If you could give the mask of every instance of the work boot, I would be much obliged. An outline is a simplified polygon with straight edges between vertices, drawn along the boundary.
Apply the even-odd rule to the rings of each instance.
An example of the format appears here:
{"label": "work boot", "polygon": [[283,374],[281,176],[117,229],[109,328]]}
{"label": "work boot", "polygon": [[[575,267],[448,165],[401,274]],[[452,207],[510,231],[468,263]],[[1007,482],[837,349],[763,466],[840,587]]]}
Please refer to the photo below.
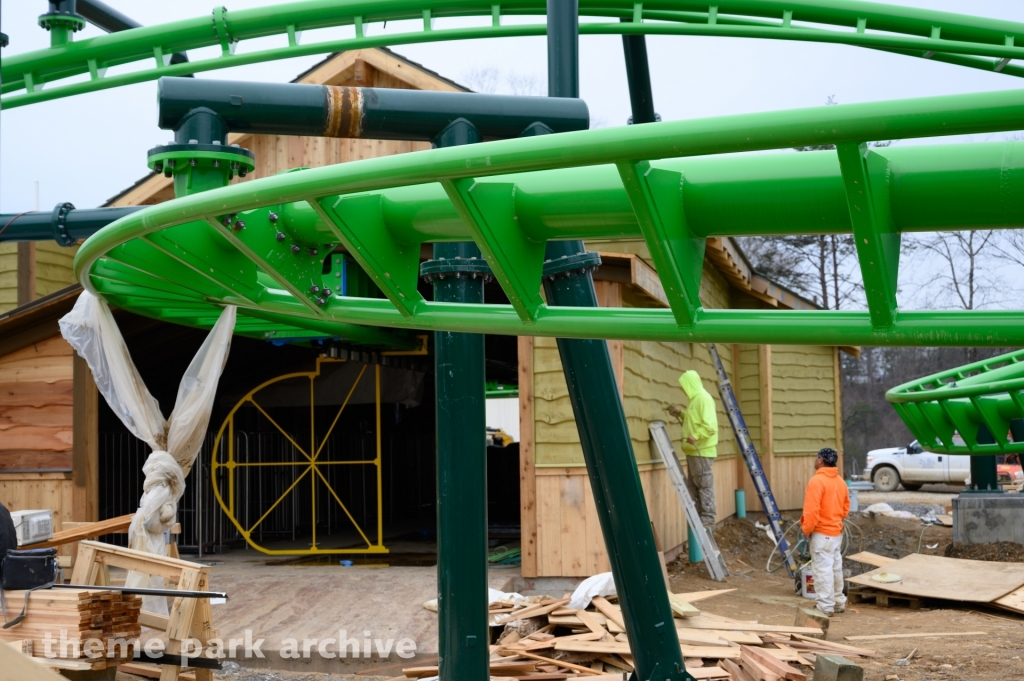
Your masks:
{"label": "work boot", "polygon": [[840,614],[844,613],[846,608],[845,604],[837,604],[834,609],[834,613],[836,614]]}

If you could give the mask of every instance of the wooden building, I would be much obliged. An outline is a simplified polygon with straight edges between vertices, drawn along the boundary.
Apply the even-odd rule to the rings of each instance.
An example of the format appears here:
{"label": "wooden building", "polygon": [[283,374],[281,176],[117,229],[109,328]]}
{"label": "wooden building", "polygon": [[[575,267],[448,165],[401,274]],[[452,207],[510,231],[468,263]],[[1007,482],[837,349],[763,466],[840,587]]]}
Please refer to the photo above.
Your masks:
{"label": "wooden building", "polygon": [[[586,576],[610,569],[555,339],[523,337],[519,339],[521,434],[521,497],[523,576]],[[809,346],[762,346],[726,344],[717,347],[781,510],[801,507],[804,487],[813,473],[813,458],[819,449],[828,445],[841,451],[842,433],[838,348]],[[720,399],[715,373],[705,344],[644,341],[608,341],[651,519],[663,548],[670,557],[680,552],[686,539],[686,521],[661,459],[651,448],[648,424],[665,420],[677,451],[681,453],[680,424],[669,416],[668,407],[687,403],[677,379],[686,369],[696,369],[718,404],[719,446],[714,467],[718,520],[735,514],[735,489],[744,489],[748,511],[762,510]],[[814,305],[754,273],[732,241],[708,239],[700,297],[706,308],[808,308]],[[600,305],[612,307],[669,307],[643,242],[613,242],[590,245],[602,252],[603,265],[595,275]]]}
{"label": "wooden building", "polygon": [[[74,250],[41,243],[0,246],[0,501],[12,508],[53,508],[58,521],[99,519],[100,471],[109,455],[101,438],[103,411],[87,368],[58,334],[57,319],[70,309],[80,290],[70,274]],[[524,576],[585,576],[609,569],[555,339],[523,337],[502,357],[512,368],[518,362],[521,441],[519,445],[519,509],[507,479],[514,470],[491,466],[507,478],[494,488],[511,492],[512,517],[521,519]],[[842,444],[837,347],[730,345],[718,347],[781,508],[799,508],[815,454],[820,447]],[[700,344],[624,341],[608,341],[651,515],[663,549],[671,554],[681,549],[686,537],[685,520],[664,468],[649,448],[648,423],[663,419],[679,448],[679,425],[668,416],[667,407],[686,403],[676,379],[685,369],[697,369],[713,396],[718,394],[706,347]],[[317,166],[428,148],[426,143],[234,134],[229,141],[254,150],[257,167],[243,182],[302,166]],[[700,299],[707,308],[806,308],[813,304],[754,274],[735,244],[726,238],[708,240]],[[457,91],[466,89],[388,50],[372,49],[333,55],[300,76],[297,82]],[[603,263],[595,275],[599,299],[604,306],[651,307],[668,305],[644,242],[619,241],[587,244],[602,253]],[[734,514],[734,489],[745,487],[748,511],[760,509],[725,413],[719,401],[720,443],[715,468],[719,519]],[[263,371],[301,365],[309,355],[243,338],[233,347],[234,363],[244,356]],[[173,197],[172,180],[154,172],[110,200],[107,206],[153,205]],[[188,364],[187,347],[161,373],[139,366],[152,391],[173,395],[181,373],[174,362]],[[118,322],[137,328],[133,337],[174,336],[178,327],[126,315]],[[264,379],[238,372],[220,392],[247,391]],[[421,496],[432,503],[432,453],[423,468]],[[411,435],[432,451],[432,425]],[[198,332],[182,329],[180,338],[199,343]],[[432,421],[432,404],[416,423]],[[221,514],[216,505],[206,505],[203,514]],[[220,422],[215,414],[210,427],[215,431]],[[495,283],[487,292],[503,295]]]}
{"label": "wooden building", "polygon": [[[98,396],[86,364],[61,337],[56,321],[71,309],[81,290],[73,278],[72,263],[77,247],[63,248],[52,242],[0,244],[0,501],[12,509],[53,508],[57,531],[62,521],[89,521],[97,518]],[[233,134],[229,140],[255,152],[257,169],[239,182],[269,176],[293,167],[317,166],[429,148],[427,143],[396,141],[335,139]],[[465,88],[385,49],[367,49],[332,55],[301,75],[295,82],[354,86],[461,91]],[[173,180],[152,172],[131,187],[112,198],[106,206],[153,205],[173,198]],[[175,386],[181,375],[166,378]]]}

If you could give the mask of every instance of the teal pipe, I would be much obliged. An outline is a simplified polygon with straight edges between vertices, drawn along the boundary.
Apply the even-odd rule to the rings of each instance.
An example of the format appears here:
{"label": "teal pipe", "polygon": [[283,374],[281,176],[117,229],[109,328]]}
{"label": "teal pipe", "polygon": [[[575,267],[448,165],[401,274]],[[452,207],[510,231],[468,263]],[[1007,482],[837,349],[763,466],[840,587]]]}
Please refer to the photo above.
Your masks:
{"label": "teal pipe", "polygon": [[703,553],[700,544],[695,535],[691,526],[688,523],[687,528],[687,535],[688,559],[690,563],[698,563],[703,562]]}
{"label": "teal pipe", "polygon": [[737,489],[735,492],[735,499],[736,517],[739,519],[746,518],[745,490],[741,489]]}
{"label": "teal pipe", "polygon": [[589,127],[589,113],[586,103],[578,99],[558,99],[472,93],[383,88],[365,88],[293,83],[266,83],[165,77],[158,80],[158,126],[174,130],[190,112],[199,107],[209,109],[223,120],[228,130],[245,133],[423,141],[434,141],[438,134],[458,118],[466,119],[477,129],[483,141],[516,137],[532,124],[541,121],[553,132],[584,130]]}

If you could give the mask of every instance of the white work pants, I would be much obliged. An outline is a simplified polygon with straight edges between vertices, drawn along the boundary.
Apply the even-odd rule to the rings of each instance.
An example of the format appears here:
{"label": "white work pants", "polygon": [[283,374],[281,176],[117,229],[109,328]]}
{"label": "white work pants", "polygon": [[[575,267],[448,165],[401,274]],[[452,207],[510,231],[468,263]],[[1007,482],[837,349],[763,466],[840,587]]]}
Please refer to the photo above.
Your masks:
{"label": "white work pants", "polygon": [[843,576],[842,557],[840,549],[842,536],[831,537],[814,531],[810,536],[811,564],[814,580],[814,587],[817,598],[816,608],[825,613],[831,615],[837,605],[843,610],[847,599],[843,593]]}

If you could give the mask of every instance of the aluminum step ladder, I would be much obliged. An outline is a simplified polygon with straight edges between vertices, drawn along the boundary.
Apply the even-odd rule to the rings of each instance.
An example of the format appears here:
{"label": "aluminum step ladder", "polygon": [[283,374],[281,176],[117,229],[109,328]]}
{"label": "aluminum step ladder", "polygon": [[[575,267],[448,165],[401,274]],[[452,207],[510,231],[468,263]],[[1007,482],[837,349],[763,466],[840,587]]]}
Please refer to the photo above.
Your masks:
{"label": "aluminum step ladder", "polygon": [[754,447],[730,382],[714,344],[707,344],[718,379],[718,387],[737,441],[766,514],[780,553],[785,559],[785,566],[790,577],[796,578],[797,567],[784,536],[782,525],[782,517],[757,453]]}
{"label": "aluminum step ladder", "polygon": [[687,485],[684,473],[666,429],[665,423],[657,420],[648,425],[652,440],[666,466],[673,486],[686,515],[687,522],[692,532],[692,536],[696,538],[702,549],[704,562],[712,579],[722,582],[729,574],[725,561],[712,535],[705,530]]}

